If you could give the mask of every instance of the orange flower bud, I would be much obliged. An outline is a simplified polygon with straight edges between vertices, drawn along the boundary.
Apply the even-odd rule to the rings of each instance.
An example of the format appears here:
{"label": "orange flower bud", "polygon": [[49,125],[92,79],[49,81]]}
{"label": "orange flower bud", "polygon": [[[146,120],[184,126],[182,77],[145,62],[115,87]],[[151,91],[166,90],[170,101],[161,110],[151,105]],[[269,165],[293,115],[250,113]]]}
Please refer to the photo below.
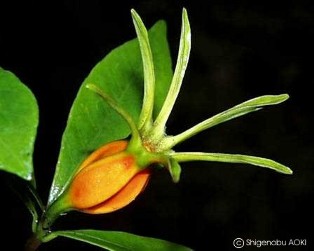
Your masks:
{"label": "orange flower bud", "polygon": [[107,213],[117,210],[127,205],[133,201],[145,187],[150,177],[150,170],[140,168],[137,164],[137,160],[135,156],[125,151],[129,141],[122,140],[109,143],[92,153],[81,165],[76,175],[72,181],[68,193],[70,202],[72,207],[81,211],[94,214]]}

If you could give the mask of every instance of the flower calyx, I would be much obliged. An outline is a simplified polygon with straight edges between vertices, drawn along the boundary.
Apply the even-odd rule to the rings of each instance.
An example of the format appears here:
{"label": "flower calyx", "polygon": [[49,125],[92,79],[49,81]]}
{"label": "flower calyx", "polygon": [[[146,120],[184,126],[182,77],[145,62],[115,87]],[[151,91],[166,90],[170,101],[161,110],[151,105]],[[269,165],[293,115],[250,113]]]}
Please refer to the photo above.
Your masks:
{"label": "flower calyx", "polygon": [[[264,167],[286,174],[292,174],[292,170],[286,166],[269,159],[253,156],[238,154],[208,153],[200,152],[177,152],[173,150],[176,145],[205,130],[222,123],[249,113],[257,111],[267,106],[279,104],[290,98],[288,94],[272,95],[266,95],[254,98],[234,106],[203,121],[177,135],[167,135],[166,130],[166,124],[173,108],[181,87],[189,59],[191,47],[191,31],[187,11],[183,7],[182,16],[182,23],[179,48],[176,65],[171,83],[163,104],[159,111],[154,111],[155,75],[153,58],[148,35],[146,28],[140,17],[135,10],[131,10],[132,16],[140,47],[143,65],[144,79],[144,95],[141,112],[139,116],[138,123],[135,123],[132,117],[124,110],[108,95],[95,84],[88,84],[86,87],[98,94],[114,109],[123,117],[130,127],[131,133],[129,148],[141,155],[141,153],[149,153],[155,156],[158,163],[162,166],[168,169],[174,182],[179,182],[181,172],[180,163],[188,161],[212,161],[234,163],[241,163]],[[154,113],[158,113],[156,117],[152,117]]]}
{"label": "flower calyx", "polygon": [[[137,122],[109,95],[94,83],[89,83],[85,87],[98,95],[125,120],[130,129],[131,135],[129,139],[114,141],[101,147],[93,153],[81,164],[63,197],[61,203],[57,203],[56,209],[51,211],[64,211],[74,209],[93,214],[113,212],[127,205],[135,199],[145,187],[151,174],[151,168],[156,164],[168,170],[174,182],[179,182],[181,171],[180,163],[190,161],[210,161],[248,164],[268,168],[284,174],[292,174],[292,170],[288,167],[272,160],[260,157],[238,154],[213,153],[201,152],[177,152],[173,150],[176,145],[205,130],[227,121],[261,109],[266,106],[275,105],[283,102],[289,98],[289,94],[271,95],[266,95],[254,98],[234,106],[197,124],[191,128],[173,136],[166,133],[166,125],[180,90],[188,62],[191,48],[191,31],[186,8],[182,10],[182,24],[177,62],[169,89],[160,111],[154,111],[155,75],[153,57],[146,28],[141,19],[135,10],[131,10],[133,21],[137,35],[143,63],[144,81],[144,96],[141,111]],[[157,116],[153,117],[156,112]]]}

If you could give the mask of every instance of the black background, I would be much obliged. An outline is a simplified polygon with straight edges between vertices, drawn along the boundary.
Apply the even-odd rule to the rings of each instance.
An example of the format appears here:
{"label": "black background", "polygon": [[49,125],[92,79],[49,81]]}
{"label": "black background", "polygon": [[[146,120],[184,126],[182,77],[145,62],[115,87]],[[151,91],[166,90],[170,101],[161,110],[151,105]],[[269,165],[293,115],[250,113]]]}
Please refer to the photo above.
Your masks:
{"label": "black background", "polygon": [[[33,92],[38,101],[40,112],[40,122],[34,156],[35,173],[40,195],[46,202],[68,113],[80,85],[94,65],[112,49],[135,36],[130,13],[130,8],[135,8],[148,28],[161,18],[168,22],[168,37],[174,60],[179,42],[182,6],[188,9],[192,32],[192,48],[190,60],[183,87],[168,125],[168,134],[175,134],[212,115],[248,99],[261,95],[288,93],[291,99],[283,103],[220,125],[198,135],[179,146],[176,150],[240,153],[272,158],[291,167],[295,171],[291,177],[264,169],[245,165],[195,162],[183,164],[183,173],[179,184],[173,184],[166,171],[156,171],[146,190],[133,204],[112,214],[94,216],[72,213],[59,219],[55,228],[60,229],[90,228],[125,231],[168,240],[186,245],[196,250],[235,250],[231,243],[235,238],[269,240],[307,239],[307,246],[291,247],[269,247],[262,250],[314,250],[312,225],[313,219],[313,139],[312,130],[313,120],[312,105],[314,25],[314,6],[312,1],[236,1],[232,0],[184,1],[151,0],[147,1],[67,1],[28,1],[1,3],[0,27],[0,67],[15,73]],[[20,250],[30,233],[30,216],[22,203],[8,188],[4,182],[7,176],[1,173],[1,246],[10,246],[9,250]],[[39,250],[101,250],[86,244],[61,238],[41,246]],[[244,250],[258,250],[255,246]]]}

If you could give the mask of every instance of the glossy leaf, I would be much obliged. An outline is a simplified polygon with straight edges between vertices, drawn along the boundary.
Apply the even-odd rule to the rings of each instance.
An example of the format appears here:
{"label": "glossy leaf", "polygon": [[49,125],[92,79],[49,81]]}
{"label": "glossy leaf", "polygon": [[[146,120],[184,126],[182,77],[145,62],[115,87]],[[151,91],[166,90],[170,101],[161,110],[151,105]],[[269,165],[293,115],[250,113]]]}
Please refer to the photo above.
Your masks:
{"label": "glossy leaf", "polygon": [[[133,39],[110,52],[107,56],[94,67],[83,83],[72,106],[65,131],[63,135],[61,148],[56,171],[49,198],[49,204],[53,201],[60,195],[71,179],[80,164],[90,153],[104,144],[111,141],[124,138],[130,134],[130,130],[123,118],[91,90],[86,88],[86,85],[92,84],[97,86],[110,96],[137,121],[138,121],[143,99],[143,69],[138,41],[137,39]],[[156,100],[154,106],[155,112],[158,112],[164,100],[172,78],[171,59],[168,45],[166,37],[166,25],[164,21],[159,21],[148,32],[151,47],[153,55],[156,78],[156,88],[155,92]]]}
{"label": "glossy leaf", "polygon": [[31,91],[12,73],[1,68],[0,69],[0,169],[16,175],[26,180],[32,180],[33,168],[32,158],[38,123],[38,108],[36,100]]}
{"label": "glossy leaf", "polygon": [[107,250],[114,251],[152,251],[150,250],[159,251],[186,251],[193,250],[184,246],[167,241],[149,237],[145,237],[123,232],[108,231],[92,230],[74,230],[72,231],[59,231],[51,233],[52,237],[62,236],[65,237],[85,242],[102,248]]}

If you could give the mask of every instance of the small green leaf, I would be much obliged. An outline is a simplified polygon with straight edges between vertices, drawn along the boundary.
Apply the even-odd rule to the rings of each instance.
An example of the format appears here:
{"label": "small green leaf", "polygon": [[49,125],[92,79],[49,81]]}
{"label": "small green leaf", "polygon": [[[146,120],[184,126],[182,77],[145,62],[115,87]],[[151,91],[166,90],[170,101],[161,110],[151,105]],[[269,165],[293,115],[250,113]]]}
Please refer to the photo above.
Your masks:
{"label": "small green leaf", "polygon": [[[131,116],[137,124],[142,105],[144,80],[143,73],[143,68],[139,44],[137,39],[133,39],[111,51],[108,55],[95,66],[83,83],[74,102],[70,112],[65,131],[62,138],[62,143],[55,175],[51,189],[49,199],[49,205],[60,195],[71,179],[82,161],[93,151],[108,142],[119,139],[126,138],[130,133],[130,128],[121,116],[115,111],[101,98],[92,91],[86,88],[86,85],[92,84],[97,86],[118,103]],[[154,105],[154,111],[158,112],[167,93],[172,77],[171,60],[169,48],[166,36],[166,25],[164,21],[159,21],[148,31],[153,57],[155,70],[156,84],[155,97],[158,97]]]}
{"label": "small green leaf", "polygon": [[163,240],[149,237],[145,237],[123,232],[108,231],[92,230],[74,230],[72,231],[57,231],[50,234],[56,236],[61,236],[85,242],[102,248],[107,250],[114,251],[175,251],[187,251],[193,249],[177,244]]}
{"label": "small green leaf", "polygon": [[12,73],[1,68],[0,69],[0,169],[16,175],[26,180],[31,180],[33,175],[33,167],[32,158],[34,145],[38,123],[38,108],[36,100],[31,91]]}

